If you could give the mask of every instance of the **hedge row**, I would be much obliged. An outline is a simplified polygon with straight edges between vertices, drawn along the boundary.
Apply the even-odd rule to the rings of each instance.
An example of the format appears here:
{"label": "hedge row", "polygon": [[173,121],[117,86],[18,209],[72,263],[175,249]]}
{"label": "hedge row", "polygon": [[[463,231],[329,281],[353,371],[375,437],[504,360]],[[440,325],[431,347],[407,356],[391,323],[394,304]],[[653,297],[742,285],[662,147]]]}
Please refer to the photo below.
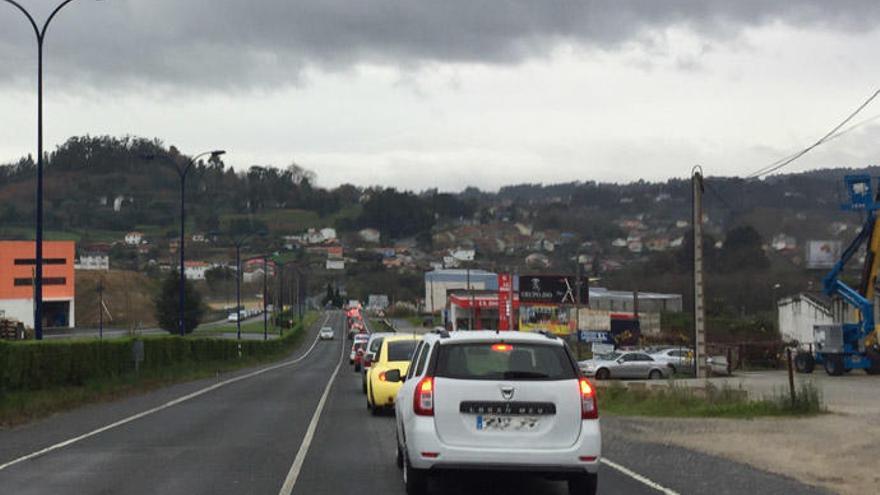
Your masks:
{"label": "hedge row", "polygon": [[266,341],[240,341],[208,337],[198,338],[171,336],[80,341],[0,342],[0,391],[34,390],[57,386],[79,386],[89,381],[121,376],[135,371],[134,354],[135,342],[143,342],[143,361],[139,368],[146,370],[155,370],[179,364],[213,362],[227,362],[239,359],[239,343],[242,358],[260,358],[280,355],[291,348],[301,337],[301,324],[297,325],[280,338]]}

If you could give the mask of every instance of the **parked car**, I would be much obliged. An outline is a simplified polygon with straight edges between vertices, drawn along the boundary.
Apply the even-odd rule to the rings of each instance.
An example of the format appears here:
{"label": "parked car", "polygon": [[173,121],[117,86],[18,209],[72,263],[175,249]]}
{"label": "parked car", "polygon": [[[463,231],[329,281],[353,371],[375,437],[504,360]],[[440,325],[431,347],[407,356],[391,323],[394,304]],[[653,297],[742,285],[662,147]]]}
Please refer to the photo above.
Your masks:
{"label": "parked car", "polygon": [[681,372],[693,372],[694,368],[694,355],[691,349],[684,347],[668,347],[650,353],[651,357],[656,361],[666,364],[670,367],[672,373]]}
{"label": "parked car", "polygon": [[335,335],[334,331],[331,327],[325,326],[320,329],[319,334],[319,339],[324,340],[333,340]]}
{"label": "parked car", "polygon": [[593,376],[597,379],[602,380],[614,378],[658,379],[671,376],[672,370],[667,364],[657,361],[646,353],[638,351],[630,351],[626,352],[614,352],[607,354],[595,356],[593,359],[582,361],[578,363],[581,370],[586,376]]}
{"label": "parked car", "polygon": [[727,376],[731,374],[730,367],[727,357],[723,355],[719,355],[715,356],[711,356],[707,358],[707,363],[709,367],[712,374],[722,375]]}
{"label": "parked car", "polygon": [[422,336],[412,334],[386,336],[372,358],[370,369],[366,372],[367,394],[367,406],[375,416],[389,408],[393,408],[395,399],[400,386],[400,382],[387,380],[386,374],[394,369],[399,375],[407,372],[413,353]]}
{"label": "parked car", "polygon": [[227,317],[227,321],[232,322],[237,322],[237,321],[246,319],[247,315],[246,311],[242,310],[238,312],[230,312]]}
{"label": "parked car", "polygon": [[445,469],[462,469],[524,473],[567,479],[571,494],[596,494],[601,448],[599,414],[594,389],[588,379],[579,375],[576,361],[561,339],[533,333],[478,331],[426,334],[417,348],[406,372],[386,371],[386,381],[403,380],[396,400],[397,464],[403,471],[403,479],[408,495],[425,494],[428,477]]}

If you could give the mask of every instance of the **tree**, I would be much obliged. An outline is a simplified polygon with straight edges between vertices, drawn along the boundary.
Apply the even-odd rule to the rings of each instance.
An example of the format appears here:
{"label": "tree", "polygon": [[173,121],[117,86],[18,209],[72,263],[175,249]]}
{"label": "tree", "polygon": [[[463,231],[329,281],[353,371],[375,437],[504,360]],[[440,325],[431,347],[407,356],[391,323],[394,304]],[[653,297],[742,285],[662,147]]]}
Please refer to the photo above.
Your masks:
{"label": "tree", "polygon": [[[178,320],[179,316],[179,272],[171,271],[163,280],[159,292],[154,300],[156,318],[160,327],[170,333],[175,334],[179,332]],[[199,324],[204,314],[204,309],[201,296],[190,282],[186,280],[184,288],[185,299],[184,316],[184,327],[187,334],[192,332]]]}
{"label": "tree", "polygon": [[769,268],[769,261],[762,247],[763,242],[759,233],[751,226],[746,225],[733,228],[726,233],[725,241],[718,260],[718,270],[724,272],[739,272],[745,270],[763,270]]}
{"label": "tree", "polygon": [[213,268],[206,270],[205,275],[206,284],[212,293],[217,293],[227,288],[229,284],[235,280],[235,270],[229,267],[218,266]]}

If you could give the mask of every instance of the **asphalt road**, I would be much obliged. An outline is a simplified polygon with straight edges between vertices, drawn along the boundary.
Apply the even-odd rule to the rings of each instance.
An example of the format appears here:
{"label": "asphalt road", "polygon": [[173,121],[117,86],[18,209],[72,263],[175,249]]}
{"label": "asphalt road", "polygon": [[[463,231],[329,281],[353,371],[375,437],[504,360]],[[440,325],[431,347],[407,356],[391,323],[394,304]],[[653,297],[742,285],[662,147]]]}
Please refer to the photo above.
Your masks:
{"label": "asphalt road", "polygon": [[[302,460],[292,494],[403,494],[402,478],[394,463],[394,417],[372,417],[366,409],[358,374],[353,373],[341,351],[348,345],[344,339],[324,342],[313,341],[323,317],[310,331],[302,347],[285,365],[242,371],[213,379],[177,385],[113,403],[92,405],[19,428],[0,431],[0,493],[31,494],[56,493],[97,494],[125,493],[201,494],[278,494],[298,457]],[[626,421],[606,418],[603,422],[606,458],[634,471],[627,474],[606,465],[600,472],[601,494],[728,494],[825,493],[741,464],[677,448],[626,440]],[[564,483],[506,475],[502,476],[450,475],[432,481],[433,493],[486,494],[567,494]],[[314,416],[328,383],[339,363],[343,363],[323,403],[322,414]],[[342,334],[343,318],[339,311],[327,316],[328,322]],[[317,418],[313,436],[306,435],[313,418]],[[189,397],[178,403],[168,403],[181,397]],[[310,448],[302,448],[309,436]]]}

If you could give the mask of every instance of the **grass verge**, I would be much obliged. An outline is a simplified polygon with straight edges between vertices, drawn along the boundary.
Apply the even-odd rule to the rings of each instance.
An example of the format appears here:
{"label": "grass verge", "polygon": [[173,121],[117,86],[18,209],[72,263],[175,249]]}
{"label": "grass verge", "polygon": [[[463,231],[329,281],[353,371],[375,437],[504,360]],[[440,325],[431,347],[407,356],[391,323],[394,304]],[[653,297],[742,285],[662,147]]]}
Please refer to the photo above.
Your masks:
{"label": "grass verge", "polygon": [[86,380],[82,386],[69,386],[32,390],[0,391],[0,429],[19,425],[57,413],[91,403],[107,402],[126,397],[145,393],[168,385],[217,376],[244,368],[277,361],[287,356],[300,345],[307,329],[314,325],[318,317],[318,313],[308,313],[301,328],[289,337],[290,341],[286,347],[280,351],[257,356],[226,361],[218,360],[182,363],[151,370],[143,370],[139,373],[128,373],[121,376],[100,379]]}
{"label": "grass verge", "polygon": [[745,390],[726,385],[719,388],[707,382],[704,387],[695,388],[676,385],[672,381],[668,387],[649,389],[629,389],[616,381],[606,387],[598,389],[598,399],[601,413],[625,416],[722,418],[747,419],[758,417],[809,416],[825,413],[825,408],[819,391],[812,383],[803,383],[797,391],[794,403],[787,389],[780,389],[771,394],[760,399],[750,399]]}

